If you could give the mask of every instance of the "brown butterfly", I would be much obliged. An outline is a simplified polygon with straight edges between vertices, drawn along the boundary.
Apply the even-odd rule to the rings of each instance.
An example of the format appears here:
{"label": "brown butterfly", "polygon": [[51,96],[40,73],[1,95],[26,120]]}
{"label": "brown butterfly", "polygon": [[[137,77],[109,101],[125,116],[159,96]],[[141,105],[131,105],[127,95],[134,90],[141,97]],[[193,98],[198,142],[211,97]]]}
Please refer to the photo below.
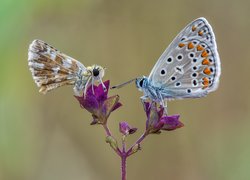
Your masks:
{"label": "brown butterfly", "polygon": [[105,68],[98,65],[94,65],[86,67],[81,63],[73,58],[66,55],[62,53],[53,47],[44,42],[40,40],[35,40],[29,45],[28,56],[28,64],[32,74],[32,76],[35,82],[40,89],[39,92],[45,94],[49,91],[65,85],[74,85],[74,91],[76,95],[80,95],[80,91],[84,91],[86,95],[86,89],[91,83],[93,88],[93,84],[97,81],[101,82],[105,91],[106,89],[103,83],[102,79],[104,75]]}

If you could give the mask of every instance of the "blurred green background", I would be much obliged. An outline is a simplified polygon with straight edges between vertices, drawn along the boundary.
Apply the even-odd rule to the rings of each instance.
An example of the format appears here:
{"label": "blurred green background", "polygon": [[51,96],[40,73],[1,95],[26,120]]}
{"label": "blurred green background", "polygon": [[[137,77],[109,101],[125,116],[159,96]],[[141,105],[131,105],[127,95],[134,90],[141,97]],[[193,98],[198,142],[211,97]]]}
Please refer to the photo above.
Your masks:
{"label": "blurred green background", "polygon": [[[60,88],[44,96],[38,93],[38,89],[34,83],[27,65],[27,49],[30,42],[37,38],[45,41],[71,56],[79,60],[86,65],[98,64],[107,67],[105,79],[111,79],[111,84],[116,84],[140,75],[148,75],[155,62],[167,46],[181,29],[193,19],[203,16],[211,23],[215,32],[222,64],[222,74],[219,89],[205,98],[169,102],[169,114],[179,113],[186,127],[170,132],[165,132],[160,135],[151,135],[142,145],[142,151],[128,159],[128,179],[163,180],[246,180],[250,179],[250,111],[249,78],[250,24],[250,0],[215,0],[203,1],[199,0],[179,1],[158,0],[154,1],[146,0],[123,1],[117,0],[73,0],[69,1],[55,0],[34,1],[28,0],[0,0],[0,162],[0,180],[111,180],[120,178],[120,160],[105,142],[104,130],[99,126],[90,126],[91,115],[80,108],[78,103],[74,98],[71,86]],[[110,94],[118,93],[124,106],[110,116],[109,125],[115,136],[119,138],[118,123],[125,120],[139,128],[138,132],[129,138],[129,144],[133,143],[143,131],[145,124],[145,115],[139,100],[141,93],[132,84],[118,91],[113,89]]]}

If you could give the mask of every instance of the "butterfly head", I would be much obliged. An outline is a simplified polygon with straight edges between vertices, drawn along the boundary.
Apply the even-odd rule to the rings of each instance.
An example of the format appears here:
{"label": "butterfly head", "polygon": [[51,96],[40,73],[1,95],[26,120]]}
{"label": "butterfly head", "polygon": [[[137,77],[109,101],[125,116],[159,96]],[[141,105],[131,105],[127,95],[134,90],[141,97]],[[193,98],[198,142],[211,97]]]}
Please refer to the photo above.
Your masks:
{"label": "butterfly head", "polygon": [[148,82],[148,78],[144,76],[142,77],[136,78],[135,83],[136,83],[136,87],[141,91],[147,86]]}
{"label": "butterfly head", "polygon": [[99,80],[103,78],[105,70],[106,69],[98,65],[93,65],[88,67],[87,68],[87,72],[91,75],[94,80]]}
{"label": "butterfly head", "polygon": [[92,78],[92,83],[96,81],[99,81],[102,85],[104,90],[106,91],[106,88],[104,84],[103,83],[102,79],[104,76],[105,70],[106,69],[98,65],[91,65],[93,66],[88,66],[87,69],[87,71],[86,71],[88,75],[88,76]]}

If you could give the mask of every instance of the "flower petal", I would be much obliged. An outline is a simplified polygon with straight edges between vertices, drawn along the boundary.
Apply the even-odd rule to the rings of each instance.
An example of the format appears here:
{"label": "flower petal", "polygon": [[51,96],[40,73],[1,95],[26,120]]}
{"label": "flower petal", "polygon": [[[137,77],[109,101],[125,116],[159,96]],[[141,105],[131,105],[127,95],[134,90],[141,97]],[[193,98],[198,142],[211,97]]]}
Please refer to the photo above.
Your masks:
{"label": "flower petal", "polygon": [[112,96],[105,100],[102,106],[102,112],[106,117],[107,118],[110,114],[118,102],[119,100],[119,96],[117,95],[113,96]]}
{"label": "flower petal", "polygon": [[109,87],[110,81],[108,80],[104,82],[104,84],[107,90],[105,92],[102,85],[103,84],[99,84],[97,88],[95,90],[95,94],[96,98],[99,103],[103,103],[107,98]]}
{"label": "flower petal", "polygon": [[172,130],[176,130],[175,129],[183,127],[184,125],[183,123],[179,121],[179,117],[181,116],[178,115],[171,115],[173,116],[168,116],[162,117],[162,119],[164,122],[164,124],[162,128],[160,129],[170,131]]}
{"label": "flower petal", "polygon": [[127,122],[120,122],[119,124],[119,128],[120,132],[124,135],[127,135],[135,133],[137,130],[137,128],[131,128]]}
{"label": "flower petal", "polygon": [[146,112],[147,118],[149,116],[150,112],[151,109],[150,104],[149,102],[144,102],[144,107]]}
{"label": "flower petal", "polygon": [[123,105],[119,102],[118,103],[117,102],[112,110],[112,112],[116,110],[117,109]]}
{"label": "flower petal", "polygon": [[84,94],[82,97],[76,96],[75,96],[76,98],[79,102],[82,108],[84,108],[90,112],[92,113],[96,110],[98,109],[99,105],[95,97],[93,96],[86,96],[86,98],[84,98]]}

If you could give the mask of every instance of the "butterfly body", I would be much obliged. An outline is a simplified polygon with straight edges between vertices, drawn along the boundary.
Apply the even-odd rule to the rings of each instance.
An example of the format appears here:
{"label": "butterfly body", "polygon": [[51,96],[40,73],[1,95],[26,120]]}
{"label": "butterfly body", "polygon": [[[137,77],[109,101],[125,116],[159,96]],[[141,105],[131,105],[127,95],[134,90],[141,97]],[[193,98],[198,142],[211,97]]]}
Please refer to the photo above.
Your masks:
{"label": "butterfly body", "polygon": [[217,51],[217,47],[214,34],[211,26],[205,18],[198,18],[186,26],[176,37],[159,58],[148,77],[136,78],[136,84],[137,88],[144,93],[143,100],[148,98],[156,102],[160,102],[160,104],[166,107],[166,103],[165,100],[173,99],[194,98],[204,97],[209,93],[216,90],[218,86],[221,71],[220,66],[220,59]]}
{"label": "butterfly body", "polygon": [[28,56],[28,64],[30,68],[33,78],[38,87],[40,88],[39,92],[46,94],[47,92],[57,88],[61,86],[68,85],[74,85],[74,91],[76,95],[80,95],[80,91],[85,91],[88,85],[91,83],[93,84],[96,81],[102,81],[104,74],[104,68],[98,65],[94,65],[86,67],[78,61],[71,57],[70,57],[44,42],[40,40],[35,40],[29,45]]}
{"label": "butterfly body", "polygon": [[204,91],[203,93],[195,94],[190,95],[186,93],[179,93],[173,90],[170,89],[172,88],[168,88],[165,86],[154,86],[150,80],[149,81],[148,77],[143,76],[142,78],[137,78],[136,81],[136,85],[138,89],[144,93],[144,95],[142,98],[142,99],[146,99],[148,98],[156,102],[163,102],[161,101],[165,99],[169,100],[173,99],[192,98],[199,98],[204,96],[207,95],[208,92]]}

